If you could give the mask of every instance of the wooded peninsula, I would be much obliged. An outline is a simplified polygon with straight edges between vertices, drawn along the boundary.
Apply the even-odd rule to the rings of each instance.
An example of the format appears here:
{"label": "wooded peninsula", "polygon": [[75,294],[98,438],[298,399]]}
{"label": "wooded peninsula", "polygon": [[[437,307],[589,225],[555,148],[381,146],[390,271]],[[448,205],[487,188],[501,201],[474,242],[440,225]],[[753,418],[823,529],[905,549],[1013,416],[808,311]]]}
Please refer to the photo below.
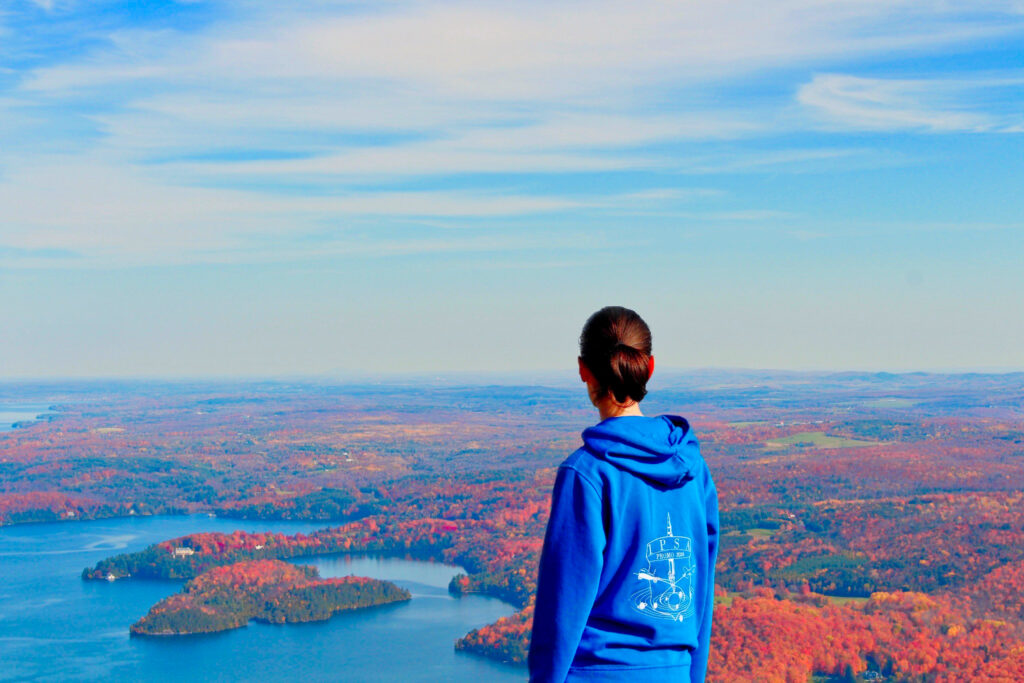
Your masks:
{"label": "wooded peninsula", "polygon": [[164,636],[209,633],[243,627],[251,620],[277,624],[326,620],[339,611],[357,609],[410,599],[410,592],[389,582],[355,576],[327,579],[320,579],[315,568],[295,565],[277,560],[255,560],[238,562],[205,571],[186,583],[182,591],[159,602],[142,618],[130,627],[131,635]]}

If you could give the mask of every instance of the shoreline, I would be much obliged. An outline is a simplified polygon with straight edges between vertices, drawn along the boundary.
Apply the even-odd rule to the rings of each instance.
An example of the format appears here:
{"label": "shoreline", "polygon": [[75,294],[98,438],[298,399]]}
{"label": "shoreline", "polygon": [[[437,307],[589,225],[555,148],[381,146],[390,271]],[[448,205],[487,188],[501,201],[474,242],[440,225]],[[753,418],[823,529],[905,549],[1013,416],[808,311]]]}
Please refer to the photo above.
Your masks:
{"label": "shoreline", "polygon": [[[31,403],[27,404],[7,403],[0,403],[0,434],[25,428],[42,421],[47,421],[53,416],[58,415],[59,411],[55,404]],[[27,408],[23,406],[46,406],[41,408]]]}

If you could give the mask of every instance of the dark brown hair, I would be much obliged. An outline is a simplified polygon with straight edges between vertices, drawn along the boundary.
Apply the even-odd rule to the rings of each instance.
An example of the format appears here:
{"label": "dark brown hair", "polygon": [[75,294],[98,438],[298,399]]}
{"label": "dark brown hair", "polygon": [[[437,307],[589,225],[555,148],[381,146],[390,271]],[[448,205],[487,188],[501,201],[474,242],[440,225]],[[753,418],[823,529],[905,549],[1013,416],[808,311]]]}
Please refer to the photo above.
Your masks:
{"label": "dark brown hair", "polygon": [[580,358],[594,376],[599,386],[599,396],[603,397],[610,391],[617,402],[624,403],[629,399],[640,402],[647,393],[646,384],[649,378],[648,371],[652,347],[651,331],[641,317],[633,310],[618,306],[608,306],[592,314],[585,323],[580,338]]}

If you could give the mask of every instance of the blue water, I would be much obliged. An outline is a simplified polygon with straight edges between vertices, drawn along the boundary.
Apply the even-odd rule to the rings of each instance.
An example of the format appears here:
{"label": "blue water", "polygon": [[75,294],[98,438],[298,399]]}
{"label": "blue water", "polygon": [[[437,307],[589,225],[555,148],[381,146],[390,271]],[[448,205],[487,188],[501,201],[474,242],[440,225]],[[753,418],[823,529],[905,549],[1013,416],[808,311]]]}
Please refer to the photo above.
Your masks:
{"label": "blue water", "polygon": [[0,680],[229,681],[393,681],[523,681],[526,671],[453,650],[453,642],[467,632],[515,611],[497,599],[480,596],[451,597],[446,588],[457,567],[389,558],[335,556],[295,560],[319,567],[322,576],[361,575],[390,580],[412,591],[412,601],[338,614],[325,622],[291,625],[251,624],[247,627],[218,634],[169,638],[129,638],[128,627],[159,600],[180,590],[181,583],[132,580],[109,582],[81,581],[81,569],[113,554],[141,549],[154,542],[199,531],[270,530],[292,533],[317,529],[317,524],[294,522],[255,522],[192,516],[135,518],[69,523],[20,525],[0,529]]}
{"label": "blue water", "polygon": [[12,430],[14,423],[33,420],[42,415],[50,413],[49,408],[49,404],[43,403],[14,403],[0,402],[0,432]]}

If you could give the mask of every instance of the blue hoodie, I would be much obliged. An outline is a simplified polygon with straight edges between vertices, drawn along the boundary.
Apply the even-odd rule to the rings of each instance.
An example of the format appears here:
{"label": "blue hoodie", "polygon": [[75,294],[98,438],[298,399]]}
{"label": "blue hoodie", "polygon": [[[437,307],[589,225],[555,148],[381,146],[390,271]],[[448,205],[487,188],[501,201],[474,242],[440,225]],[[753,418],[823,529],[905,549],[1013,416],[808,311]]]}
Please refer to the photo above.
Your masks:
{"label": "blue hoodie", "polygon": [[528,660],[532,682],[591,681],[634,681],[641,677],[662,680],[704,681],[711,625],[719,521],[716,489],[687,420],[669,415],[656,417],[630,416],[609,418],[582,432],[584,444],[559,467],[554,487],[551,511],[541,556],[532,637]]}

